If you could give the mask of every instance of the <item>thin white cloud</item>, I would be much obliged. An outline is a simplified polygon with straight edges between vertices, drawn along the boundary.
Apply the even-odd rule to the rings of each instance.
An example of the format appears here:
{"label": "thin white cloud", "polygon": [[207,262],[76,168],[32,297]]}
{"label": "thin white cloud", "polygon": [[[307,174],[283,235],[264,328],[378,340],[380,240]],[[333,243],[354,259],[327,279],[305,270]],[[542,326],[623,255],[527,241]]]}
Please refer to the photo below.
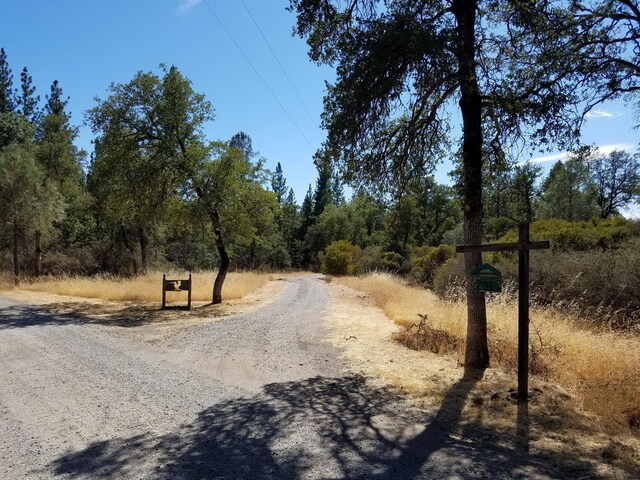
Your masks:
{"label": "thin white cloud", "polygon": [[588,118],[607,118],[607,119],[616,117],[621,115],[622,114],[616,112],[612,112],[602,109],[594,109],[590,111],[586,114],[587,119]]}
{"label": "thin white cloud", "polygon": [[177,8],[177,13],[180,15],[184,15],[186,14],[192,9],[198,5],[203,1],[201,0],[180,0],[180,4]]}
{"label": "thin white cloud", "polygon": [[[537,157],[524,161],[518,163],[519,167],[528,163],[542,163],[560,160],[565,161],[568,159],[571,152],[563,152],[545,156]],[[629,151],[635,150],[635,145],[628,143],[620,143],[618,144],[613,144],[598,146],[597,149],[597,153],[606,155],[616,150]]]}

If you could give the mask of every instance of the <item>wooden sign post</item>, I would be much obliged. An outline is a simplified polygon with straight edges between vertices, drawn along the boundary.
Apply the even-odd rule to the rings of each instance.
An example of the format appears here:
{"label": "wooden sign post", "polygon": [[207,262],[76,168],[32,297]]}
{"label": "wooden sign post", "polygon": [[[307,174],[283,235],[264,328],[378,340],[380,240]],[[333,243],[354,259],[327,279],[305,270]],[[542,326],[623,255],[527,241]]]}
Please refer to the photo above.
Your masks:
{"label": "wooden sign post", "polygon": [[519,264],[518,277],[519,281],[518,302],[518,399],[525,402],[528,397],[528,380],[529,312],[529,251],[539,249],[550,249],[550,244],[549,240],[531,242],[529,236],[529,223],[522,223],[519,228],[519,241],[515,243],[509,243],[456,246],[456,253],[511,251],[519,251]]}
{"label": "wooden sign post", "polygon": [[[189,274],[189,280],[167,280],[165,274],[163,274],[162,297],[162,310],[169,308],[166,304],[166,292],[171,291],[178,292],[186,290],[188,293],[186,310],[191,310],[192,276],[193,275]],[[185,307],[171,307],[174,308],[180,308],[185,309]]]}

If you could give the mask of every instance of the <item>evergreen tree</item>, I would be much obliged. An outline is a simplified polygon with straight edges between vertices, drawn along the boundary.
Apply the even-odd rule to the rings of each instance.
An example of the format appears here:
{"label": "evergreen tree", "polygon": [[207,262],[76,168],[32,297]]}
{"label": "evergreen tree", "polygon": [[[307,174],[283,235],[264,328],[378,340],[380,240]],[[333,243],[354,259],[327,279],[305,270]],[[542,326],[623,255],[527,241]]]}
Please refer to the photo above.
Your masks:
{"label": "evergreen tree", "polygon": [[318,177],[316,181],[316,187],[313,196],[313,215],[315,218],[319,217],[327,205],[333,203],[332,192],[332,170],[329,162],[322,158],[316,158],[315,162],[318,173]]}
{"label": "evergreen tree", "polygon": [[586,160],[587,152],[583,150],[573,155],[565,162],[559,161],[552,168],[542,187],[540,214],[542,218],[558,218],[571,221],[584,221],[589,220],[597,214],[596,190],[589,175],[589,168]]}
{"label": "evergreen tree", "polygon": [[274,173],[272,177],[271,186],[272,184],[272,190],[275,194],[277,200],[279,204],[282,204],[285,199],[285,195],[287,194],[287,187],[286,182],[280,162],[278,162]]}
{"label": "evergreen tree", "polygon": [[58,80],[54,80],[50,88],[50,95],[46,95],[47,101],[45,107],[45,114],[65,115],[65,108],[69,100],[68,96],[65,100],[63,97],[63,92],[59,84]]}
{"label": "evergreen tree", "polygon": [[37,107],[40,97],[35,95],[36,88],[32,83],[32,78],[28,72],[27,67],[24,67],[21,73],[21,86],[20,95],[17,100],[19,106],[22,114],[29,119],[32,123],[37,124],[39,115]]}
{"label": "evergreen tree", "polygon": [[248,161],[252,160],[256,154],[253,150],[251,137],[246,133],[241,131],[237,133],[230,139],[229,144],[230,146],[240,148],[243,152],[245,160]]}
{"label": "evergreen tree", "polygon": [[[37,232],[36,238],[41,234],[46,234],[51,231],[54,222],[62,218],[63,214],[63,202],[56,186],[44,181],[44,173],[40,165],[36,162],[30,146],[14,144],[0,151],[0,203],[3,207],[0,211],[0,222],[4,225],[10,225],[13,250],[13,265],[16,282],[19,274],[19,266],[20,242]],[[36,274],[39,268],[38,260],[36,260]]]}
{"label": "evergreen tree", "polygon": [[0,48],[0,113],[7,113],[15,111],[15,104],[13,88],[12,89],[13,83],[12,72],[8,65],[6,53],[4,48]]}

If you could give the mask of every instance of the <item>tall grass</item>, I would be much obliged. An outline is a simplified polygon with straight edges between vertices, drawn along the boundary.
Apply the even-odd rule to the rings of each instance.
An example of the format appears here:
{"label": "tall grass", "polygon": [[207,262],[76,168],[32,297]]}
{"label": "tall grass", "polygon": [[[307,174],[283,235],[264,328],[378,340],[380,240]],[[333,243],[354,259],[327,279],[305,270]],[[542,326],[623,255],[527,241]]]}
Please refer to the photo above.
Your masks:
{"label": "tall grass", "polygon": [[[596,414],[609,426],[624,425],[640,429],[640,338],[634,335],[604,330],[590,330],[580,325],[579,320],[550,309],[533,307],[531,311],[530,359],[532,372],[558,383],[573,393],[586,409]],[[339,278],[338,282],[356,290],[370,293],[371,300],[402,328],[395,338],[411,347],[429,349],[438,353],[453,353],[463,360],[463,345],[466,334],[466,305],[462,302],[440,300],[433,292],[409,285],[399,278],[386,274],[373,274],[361,278],[349,277]],[[489,298],[487,310],[490,354],[493,366],[499,365],[512,370],[517,364],[517,307],[506,292]]]}
{"label": "tall grass", "polygon": [[[77,297],[92,298],[116,301],[139,301],[160,302],[162,295],[162,273],[155,272],[136,277],[126,278],[109,275],[104,275],[92,277],[76,276],[66,276],[44,277],[28,281],[22,281],[19,288],[23,290],[52,293]],[[254,272],[233,272],[228,274],[223,287],[222,295],[224,300],[238,299],[243,297],[266,284],[271,278],[271,274]],[[211,301],[212,295],[212,287],[216,272],[194,273],[192,279],[192,301]],[[187,296],[186,292],[167,292],[167,302],[175,301],[182,302],[186,301]],[[187,279],[189,274],[182,272],[167,272],[167,279]],[[12,282],[1,282],[0,287],[7,289],[13,286]]]}

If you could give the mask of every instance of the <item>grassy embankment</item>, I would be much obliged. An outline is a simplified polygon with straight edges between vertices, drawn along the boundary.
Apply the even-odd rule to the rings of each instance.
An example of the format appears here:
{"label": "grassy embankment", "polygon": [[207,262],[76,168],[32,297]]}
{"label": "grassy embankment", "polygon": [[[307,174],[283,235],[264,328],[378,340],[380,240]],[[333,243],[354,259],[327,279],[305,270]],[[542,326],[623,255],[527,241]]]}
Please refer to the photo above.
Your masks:
{"label": "grassy embankment", "polygon": [[[534,308],[531,312],[531,372],[558,383],[573,393],[585,409],[597,414],[604,424],[610,426],[629,426],[640,430],[640,337],[604,330],[598,331],[581,327],[576,319],[549,309]],[[466,334],[466,307],[465,303],[443,301],[430,291],[408,285],[399,278],[383,274],[375,274],[363,277],[344,277],[336,280],[343,285],[369,294],[374,303],[401,327],[395,338],[411,348],[426,349],[439,353],[455,354],[462,362],[464,341]],[[488,301],[489,344],[492,365],[514,370],[517,363],[517,306],[504,294],[494,294]],[[426,315],[421,323],[419,315]]]}
{"label": "grassy embankment", "polygon": [[[162,295],[161,287],[162,283],[162,273],[156,272],[137,277],[125,278],[108,275],[104,275],[93,277],[69,276],[43,277],[37,279],[22,281],[17,289],[38,292],[43,292],[76,297],[93,298],[115,301],[160,302]],[[266,273],[248,272],[232,272],[227,275],[222,294],[224,300],[238,299],[243,297],[268,283],[272,276]],[[213,281],[217,272],[201,272],[193,275],[192,301],[211,301]],[[167,301],[185,301],[186,293],[167,292]],[[14,288],[12,278],[3,276],[0,280],[0,289],[8,290]],[[168,272],[167,279],[188,279],[188,273]]]}

